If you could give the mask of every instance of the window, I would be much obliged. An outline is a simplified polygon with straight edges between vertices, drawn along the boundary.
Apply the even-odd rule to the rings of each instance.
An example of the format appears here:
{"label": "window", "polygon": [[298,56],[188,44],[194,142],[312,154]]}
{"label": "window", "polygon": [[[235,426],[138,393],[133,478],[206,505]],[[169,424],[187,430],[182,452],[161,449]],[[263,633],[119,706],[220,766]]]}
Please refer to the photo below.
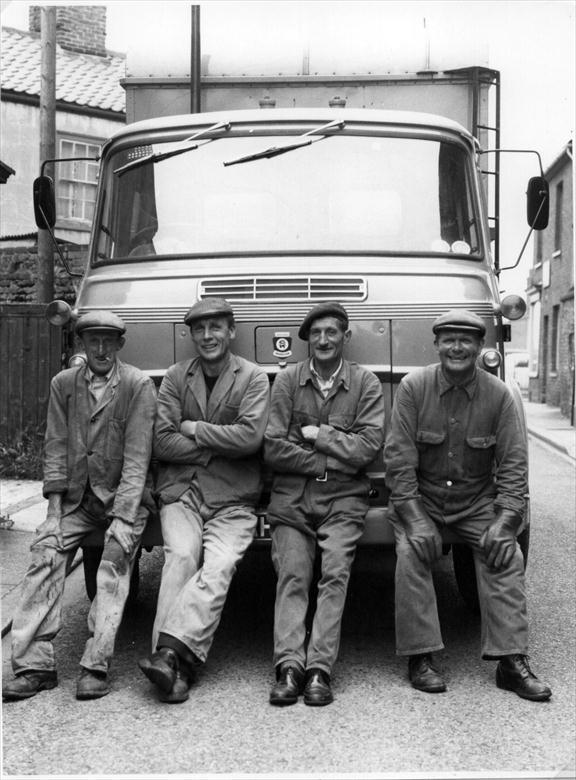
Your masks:
{"label": "window", "polygon": [[[98,161],[81,159],[60,163],[56,168],[58,179],[56,191],[57,199],[57,216],[59,220],[82,222],[87,224],[91,223],[94,212],[98,174]],[[90,157],[97,158],[99,154],[99,143],[66,139],[60,139],[60,145],[59,156],[65,158],[79,158]]]}
{"label": "window", "polygon": [[536,232],[536,247],[534,265],[537,266],[542,263],[543,249],[543,231]]}
{"label": "window", "polygon": [[558,352],[559,346],[558,331],[560,307],[559,305],[554,305],[552,313],[551,340],[550,353],[550,368],[551,372],[557,372],[558,368]]}
{"label": "window", "polygon": [[561,251],[562,237],[562,221],[563,199],[563,182],[559,182],[556,187],[555,210],[555,222],[554,245],[554,250],[558,252]]}

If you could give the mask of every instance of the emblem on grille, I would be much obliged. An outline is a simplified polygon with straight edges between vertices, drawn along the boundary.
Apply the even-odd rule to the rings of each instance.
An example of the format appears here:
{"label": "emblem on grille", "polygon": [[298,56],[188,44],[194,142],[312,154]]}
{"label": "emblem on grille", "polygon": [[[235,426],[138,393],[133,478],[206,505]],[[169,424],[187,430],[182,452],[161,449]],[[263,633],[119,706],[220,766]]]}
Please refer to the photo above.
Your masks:
{"label": "emblem on grille", "polygon": [[292,341],[291,335],[289,331],[276,331],[273,336],[273,355],[278,358],[286,358],[292,355],[291,349]]}

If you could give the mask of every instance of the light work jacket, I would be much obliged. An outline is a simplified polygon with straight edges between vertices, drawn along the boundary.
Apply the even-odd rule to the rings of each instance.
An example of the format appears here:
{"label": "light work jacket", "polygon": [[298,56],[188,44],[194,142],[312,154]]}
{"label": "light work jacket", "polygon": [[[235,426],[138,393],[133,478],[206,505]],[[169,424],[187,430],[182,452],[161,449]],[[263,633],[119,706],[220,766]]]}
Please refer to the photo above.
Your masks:
{"label": "light work jacket", "polygon": [[153,429],[156,406],[156,395],[152,380],[134,366],[117,361],[115,370],[99,402],[95,404],[91,396],[84,366],[63,370],[52,379],[48,406],[44,453],[44,473],[43,492],[46,497],[53,493],[61,493],[63,514],[69,514],[80,505],[88,482],[93,492],[104,504],[107,516],[120,518],[128,523],[133,523],[141,502],[151,456]]}
{"label": "light work jacket", "polygon": [[[157,493],[162,502],[169,503],[177,500],[190,486],[194,478],[206,505],[213,510],[232,505],[254,506],[260,496],[262,475],[260,451],[269,411],[269,382],[266,373],[256,365],[231,353],[230,360],[221,372],[208,398],[204,377],[199,358],[179,362],[169,368],[162,382],[158,397],[158,410],[154,440],[154,454],[158,461]],[[180,433],[180,423],[186,420],[197,421],[195,437],[190,438]]]}

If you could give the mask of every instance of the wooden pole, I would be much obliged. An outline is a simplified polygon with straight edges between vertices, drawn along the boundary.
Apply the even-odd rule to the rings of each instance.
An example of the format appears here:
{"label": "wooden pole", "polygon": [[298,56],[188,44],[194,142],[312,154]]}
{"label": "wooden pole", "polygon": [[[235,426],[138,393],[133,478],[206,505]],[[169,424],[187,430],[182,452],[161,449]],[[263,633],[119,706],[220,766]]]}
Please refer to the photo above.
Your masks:
{"label": "wooden pole", "polygon": [[[56,157],[55,139],[56,133],[55,121],[56,109],[56,6],[41,6],[41,78],[40,101],[40,162]],[[53,300],[54,294],[54,249],[49,232],[44,229],[38,229],[38,266],[37,299],[39,303],[47,303]],[[46,167],[45,174],[53,176],[53,165]]]}
{"label": "wooden pole", "polygon": [[191,113],[199,113],[201,110],[201,53],[200,30],[200,5],[191,5],[191,62],[190,85],[190,109]]}

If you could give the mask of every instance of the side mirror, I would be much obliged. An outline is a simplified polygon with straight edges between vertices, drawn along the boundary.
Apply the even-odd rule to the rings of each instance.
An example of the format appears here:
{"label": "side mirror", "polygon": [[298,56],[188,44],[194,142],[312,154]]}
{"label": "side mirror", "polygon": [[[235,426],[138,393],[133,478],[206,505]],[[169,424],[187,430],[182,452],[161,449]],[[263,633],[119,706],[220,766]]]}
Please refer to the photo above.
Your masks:
{"label": "side mirror", "polygon": [[45,176],[40,176],[33,181],[33,193],[34,215],[37,227],[42,229],[53,228],[56,222],[56,207],[54,185],[52,178]]}
{"label": "side mirror", "polygon": [[542,230],[547,227],[549,219],[549,186],[547,180],[541,176],[530,178],[528,184],[527,193],[527,220],[530,227],[535,230]]}

